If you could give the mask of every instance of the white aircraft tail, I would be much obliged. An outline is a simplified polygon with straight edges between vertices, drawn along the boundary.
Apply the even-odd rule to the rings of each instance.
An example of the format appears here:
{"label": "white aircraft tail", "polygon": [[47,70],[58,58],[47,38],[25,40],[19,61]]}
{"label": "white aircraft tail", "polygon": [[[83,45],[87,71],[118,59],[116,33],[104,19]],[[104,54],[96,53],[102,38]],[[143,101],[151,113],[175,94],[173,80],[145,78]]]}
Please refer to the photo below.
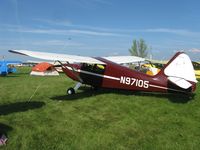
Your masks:
{"label": "white aircraft tail", "polygon": [[198,82],[196,79],[194,69],[191,61],[189,57],[189,56],[182,52],[178,52],[167,64],[162,71],[167,76],[169,81],[170,81],[176,85],[184,89],[187,89],[191,87],[192,86],[191,82],[196,83]]}

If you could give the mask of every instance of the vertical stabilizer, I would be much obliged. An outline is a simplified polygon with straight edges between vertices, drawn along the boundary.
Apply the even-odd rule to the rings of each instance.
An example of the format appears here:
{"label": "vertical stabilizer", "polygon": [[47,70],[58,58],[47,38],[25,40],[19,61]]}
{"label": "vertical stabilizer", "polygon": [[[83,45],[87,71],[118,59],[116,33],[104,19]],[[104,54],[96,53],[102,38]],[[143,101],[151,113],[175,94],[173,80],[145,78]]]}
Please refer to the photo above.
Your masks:
{"label": "vertical stabilizer", "polygon": [[187,89],[192,86],[191,82],[196,83],[197,83],[197,81],[195,75],[194,69],[191,61],[189,57],[189,56],[182,52],[178,52],[167,64],[163,70],[165,75],[168,76],[168,80],[169,80],[178,86],[184,89]]}
{"label": "vertical stabilizer", "polygon": [[165,75],[173,77],[183,78],[183,79],[194,82],[197,82],[195,75],[194,69],[191,61],[189,57],[189,56],[184,53],[177,53],[167,65],[164,70]]}

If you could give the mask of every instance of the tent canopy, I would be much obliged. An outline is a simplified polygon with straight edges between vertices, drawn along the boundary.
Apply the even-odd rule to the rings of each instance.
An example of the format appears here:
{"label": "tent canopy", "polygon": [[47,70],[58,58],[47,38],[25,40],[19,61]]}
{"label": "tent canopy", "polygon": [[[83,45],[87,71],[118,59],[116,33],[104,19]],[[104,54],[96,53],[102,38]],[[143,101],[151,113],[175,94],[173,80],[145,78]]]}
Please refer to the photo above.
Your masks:
{"label": "tent canopy", "polygon": [[46,62],[41,62],[43,63],[40,63],[33,67],[32,70],[31,75],[35,75],[38,76],[36,75],[41,76],[56,76],[60,74],[56,71],[56,70],[53,65]]}
{"label": "tent canopy", "polygon": [[41,62],[43,63],[40,63],[33,67],[32,70],[33,71],[43,72],[49,70],[55,70],[55,69],[52,64],[50,64],[46,62]]}

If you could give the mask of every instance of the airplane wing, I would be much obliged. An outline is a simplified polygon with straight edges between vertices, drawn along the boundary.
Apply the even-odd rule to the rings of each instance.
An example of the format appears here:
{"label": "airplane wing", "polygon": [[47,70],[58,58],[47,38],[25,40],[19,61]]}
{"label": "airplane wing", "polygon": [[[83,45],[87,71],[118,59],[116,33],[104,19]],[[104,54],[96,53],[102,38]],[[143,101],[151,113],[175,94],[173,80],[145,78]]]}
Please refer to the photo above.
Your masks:
{"label": "airplane wing", "polygon": [[59,54],[54,53],[40,52],[24,50],[9,50],[9,52],[23,55],[32,57],[45,60],[58,61],[62,61],[66,62],[66,61],[70,63],[83,63],[100,64],[105,64],[105,63],[94,58],[90,57],[79,56],[75,55]]}
{"label": "airplane wing", "polygon": [[[14,53],[15,53],[28,56],[45,60],[57,61],[57,60],[66,62],[67,60],[70,63],[83,63],[100,64],[104,64],[105,66],[105,63],[101,61],[91,57],[81,56],[74,55],[60,54],[55,53],[41,52],[32,51],[24,50],[9,50],[9,52]],[[138,62],[145,61],[145,59],[140,57],[132,56],[111,56],[107,57],[103,57],[103,58],[116,63],[118,64],[122,64],[133,63]]]}
{"label": "airplane wing", "polygon": [[108,57],[103,57],[103,58],[116,63],[119,64],[136,63],[137,62],[145,61],[145,59],[140,57],[134,56],[110,56]]}

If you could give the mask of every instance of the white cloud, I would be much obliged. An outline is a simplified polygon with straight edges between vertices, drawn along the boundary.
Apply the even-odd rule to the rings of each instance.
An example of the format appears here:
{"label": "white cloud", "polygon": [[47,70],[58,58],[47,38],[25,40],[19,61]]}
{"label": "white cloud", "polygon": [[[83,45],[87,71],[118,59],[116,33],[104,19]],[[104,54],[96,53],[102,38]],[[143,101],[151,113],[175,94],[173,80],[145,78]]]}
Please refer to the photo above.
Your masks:
{"label": "white cloud", "polygon": [[147,32],[152,32],[157,33],[155,32],[160,33],[168,33],[180,35],[189,36],[200,36],[200,32],[195,32],[183,29],[176,29],[162,28],[157,28],[153,29],[149,29],[143,30],[140,31]]}
{"label": "white cloud", "polygon": [[96,36],[127,36],[124,34],[108,32],[94,31],[89,30],[73,29],[44,29],[28,28],[21,27],[19,28],[12,28],[4,29],[4,31],[6,30],[12,32],[21,32],[25,33],[42,34],[46,34],[63,35],[79,35]]}
{"label": "white cloud", "polygon": [[100,32],[96,31],[82,30],[69,30],[70,33],[79,34],[91,35],[96,36],[122,36],[122,34],[113,33],[109,32]]}
{"label": "white cloud", "polygon": [[75,0],[71,1],[73,5],[74,4],[77,6],[88,9],[95,9],[94,5],[95,6],[109,5],[113,4],[109,1],[111,0],[78,0],[74,1]]}
{"label": "white cloud", "polygon": [[195,53],[200,53],[200,49],[194,48],[189,50],[188,51],[188,52]]}
{"label": "white cloud", "polygon": [[69,20],[53,20],[45,19],[35,18],[37,19],[33,19],[33,21],[37,21],[45,23],[52,25],[68,26],[72,25],[72,22]]}
{"label": "white cloud", "polygon": [[[108,0],[91,0],[91,1],[102,4],[111,5],[111,2]],[[89,0],[87,0],[87,1],[88,1]]]}
{"label": "white cloud", "polygon": [[44,40],[40,41],[33,41],[29,43],[32,45],[39,45],[42,46],[40,45],[45,46],[62,46],[77,47],[84,46],[84,44],[71,41],[65,40]]}
{"label": "white cloud", "polygon": [[196,32],[185,29],[179,29],[161,28],[157,28],[137,29],[120,29],[110,28],[106,28],[95,26],[80,25],[74,24],[71,22],[67,20],[61,21],[62,20],[56,21],[57,20],[39,19],[35,19],[33,20],[38,21],[46,23],[48,28],[44,27],[40,28],[32,27],[27,28],[27,27],[17,25],[2,25],[3,27],[2,31],[5,30],[12,32],[22,32],[27,33],[42,34],[46,34],[65,35],[74,35],[99,36],[116,36],[114,37],[121,36],[130,36],[134,34],[135,33],[139,34],[144,33],[158,33],[175,34],[181,36],[191,37],[196,38],[200,38],[200,32]]}
{"label": "white cloud", "polygon": [[[197,32],[185,29],[181,29],[163,28],[156,28],[138,29],[126,29],[108,28],[95,26],[81,25],[74,24],[71,22],[67,20],[61,21],[55,20],[39,19],[35,19],[35,20],[44,22],[48,24],[55,25],[60,25],[60,26],[73,28],[73,30],[92,30],[94,32],[111,32],[117,34],[123,34],[130,35],[132,33],[163,33],[174,34],[184,36],[196,37],[200,37],[200,32]],[[105,0],[90,0],[93,1],[101,1],[103,2]]]}

